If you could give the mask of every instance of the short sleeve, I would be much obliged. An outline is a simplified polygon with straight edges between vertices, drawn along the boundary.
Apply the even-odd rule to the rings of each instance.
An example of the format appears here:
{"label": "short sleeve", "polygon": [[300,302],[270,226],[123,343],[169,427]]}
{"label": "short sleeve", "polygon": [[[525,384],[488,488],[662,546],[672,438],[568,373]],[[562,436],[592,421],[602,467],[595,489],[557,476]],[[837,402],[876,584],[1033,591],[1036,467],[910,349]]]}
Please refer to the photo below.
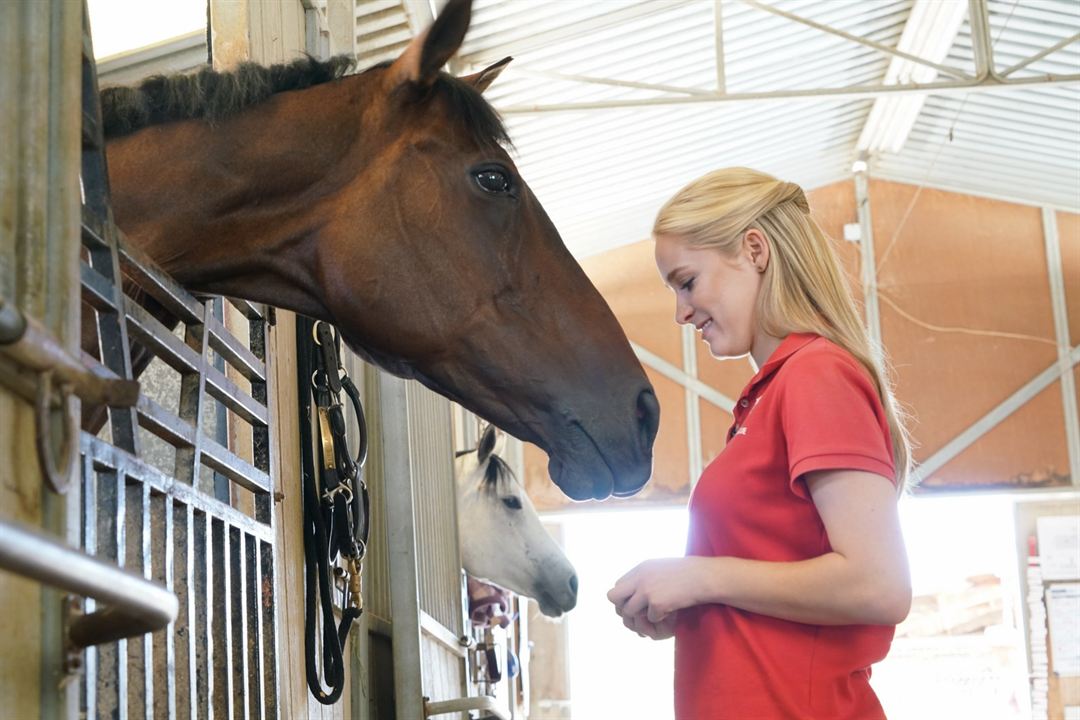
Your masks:
{"label": "short sleeve", "polygon": [[789,359],[782,371],[780,411],[788,458],[790,487],[795,494],[809,500],[808,490],[802,478],[807,473],[819,470],[860,470],[883,476],[895,483],[895,469],[888,426],[880,400],[869,376],[855,360],[838,349],[803,353]]}

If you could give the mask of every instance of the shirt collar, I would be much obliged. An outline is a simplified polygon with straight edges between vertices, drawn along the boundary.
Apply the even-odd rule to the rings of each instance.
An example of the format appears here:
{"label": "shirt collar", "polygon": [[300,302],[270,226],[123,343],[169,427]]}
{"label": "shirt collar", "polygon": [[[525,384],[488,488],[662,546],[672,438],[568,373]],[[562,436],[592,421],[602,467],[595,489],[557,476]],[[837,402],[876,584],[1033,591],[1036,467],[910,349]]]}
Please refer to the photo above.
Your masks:
{"label": "shirt collar", "polygon": [[789,357],[820,336],[813,333],[792,333],[786,336],[751,380],[747,388],[749,390],[769,377],[779,369]]}

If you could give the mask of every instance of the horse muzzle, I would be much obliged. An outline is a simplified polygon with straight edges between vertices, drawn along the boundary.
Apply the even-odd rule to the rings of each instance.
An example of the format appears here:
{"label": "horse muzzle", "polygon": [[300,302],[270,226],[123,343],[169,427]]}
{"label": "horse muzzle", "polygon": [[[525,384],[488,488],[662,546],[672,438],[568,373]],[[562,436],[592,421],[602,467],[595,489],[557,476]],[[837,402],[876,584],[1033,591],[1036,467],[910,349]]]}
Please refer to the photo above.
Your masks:
{"label": "horse muzzle", "polygon": [[618,426],[625,423],[625,418],[615,416],[609,411],[598,421],[586,423],[576,420],[569,422],[558,442],[552,444],[548,472],[556,484],[569,498],[576,500],[602,500],[612,496],[629,497],[641,490],[651,476],[652,464],[652,449],[659,422],[659,405],[651,388],[646,388],[637,395],[630,433]]}
{"label": "horse muzzle", "polygon": [[543,615],[553,618],[559,617],[563,614],[571,611],[576,607],[578,591],[578,579],[571,567],[569,577],[562,576],[547,587],[537,587],[532,593],[533,598],[537,601],[540,610]]}

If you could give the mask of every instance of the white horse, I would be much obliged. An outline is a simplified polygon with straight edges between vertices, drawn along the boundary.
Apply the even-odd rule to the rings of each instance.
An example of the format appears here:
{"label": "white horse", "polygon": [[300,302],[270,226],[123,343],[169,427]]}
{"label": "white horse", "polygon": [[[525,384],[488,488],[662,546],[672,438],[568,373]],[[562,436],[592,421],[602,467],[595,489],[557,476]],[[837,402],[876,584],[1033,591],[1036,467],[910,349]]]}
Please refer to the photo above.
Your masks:
{"label": "white horse", "polygon": [[507,464],[496,452],[496,432],[490,425],[485,431],[476,450],[460,453],[455,461],[459,531],[464,569],[470,575],[537,601],[542,614],[556,617],[576,606],[578,581],[573,567],[561,549],[543,527],[536,511],[518,479]]}

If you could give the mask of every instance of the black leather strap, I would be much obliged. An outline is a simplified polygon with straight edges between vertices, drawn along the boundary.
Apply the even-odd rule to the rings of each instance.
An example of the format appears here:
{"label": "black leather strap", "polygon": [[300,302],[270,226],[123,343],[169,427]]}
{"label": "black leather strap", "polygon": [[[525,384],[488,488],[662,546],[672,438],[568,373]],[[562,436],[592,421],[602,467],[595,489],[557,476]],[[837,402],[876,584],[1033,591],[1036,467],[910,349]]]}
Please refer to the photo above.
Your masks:
{"label": "black leather strap", "polygon": [[[339,337],[328,324],[297,316],[297,353],[300,417],[300,433],[304,507],[303,526],[305,557],[305,649],[307,685],[315,698],[325,705],[337,702],[345,686],[344,648],[353,622],[362,614],[360,576],[368,539],[369,507],[367,489],[361,474],[367,451],[366,426],[358,391],[339,364]],[[358,423],[360,446],[354,458],[349,454],[345,421],[339,393],[344,389],[353,407]],[[341,602],[342,618],[335,628],[333,602],[334,578],[344,570],[347,588]],[[315,637],[322,630],[322,673],[320,677]]]}

